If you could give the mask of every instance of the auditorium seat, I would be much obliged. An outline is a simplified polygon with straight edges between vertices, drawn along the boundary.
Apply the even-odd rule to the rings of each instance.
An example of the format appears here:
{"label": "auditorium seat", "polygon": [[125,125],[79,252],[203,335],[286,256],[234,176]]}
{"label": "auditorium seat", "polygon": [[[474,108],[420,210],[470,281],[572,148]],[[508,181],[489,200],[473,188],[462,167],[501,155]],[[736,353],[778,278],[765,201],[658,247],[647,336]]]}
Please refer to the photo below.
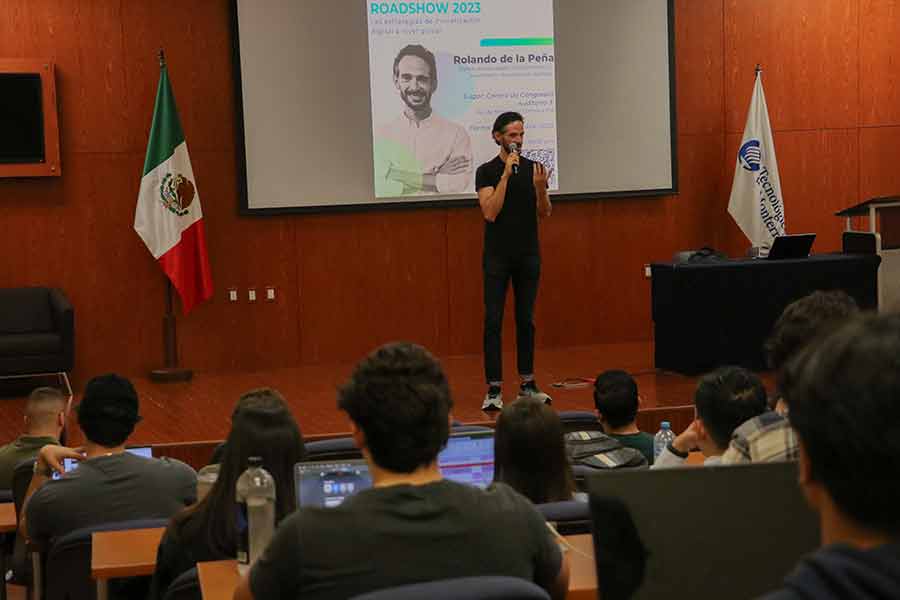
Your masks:
{"label": "auditorium seat", "polygon": [[[45,556],[42,580],[45,600],[96,600],[96,584],[91,575],[91,562],[92,536],[93,532],[165,527],[169,519],[136,519],[99,525],[75,530],[55,540],[44,554]],[[143,578],[119,579],[110,581],[110,597],[142,598],[146,596],[150,577]]]}
{"label": "auditorium seat", "polygon": [[594,412],[588,411],[571,410],[569,411],[559,411],[558,415],[563,427],[564,433],[576,431],[602,431],[602,427],[597,417]]}
{"label": "auditorium seat", "polygon": [[567,535],[586,534],[591,532],[591,516],[589,503],[575,500],[545,503],[534,505],[548,522],[552,524],[561,535]]}
{"label": "auditorium seat", "polygon": [[164,596],[164,600],[202,600],[202,595],[197,568],[195,567],[179,575],[169,586]]}
{"label": "auditorium seat", "polygon": [[499,576],[479,576],[441,580],[430,582],[388,588],[356,596],[352,600],[420,600],[425,597],[431,600],[550,600],[548,593],[532,582],[520,578]]}
{"label": "auditorium seat", "polygon": [[303,462],[308,462],[328,460],[339,460],[362,459],[362,454],[351,437],[340,437],[331,439],[311,441],[305,443],[306,455]]}

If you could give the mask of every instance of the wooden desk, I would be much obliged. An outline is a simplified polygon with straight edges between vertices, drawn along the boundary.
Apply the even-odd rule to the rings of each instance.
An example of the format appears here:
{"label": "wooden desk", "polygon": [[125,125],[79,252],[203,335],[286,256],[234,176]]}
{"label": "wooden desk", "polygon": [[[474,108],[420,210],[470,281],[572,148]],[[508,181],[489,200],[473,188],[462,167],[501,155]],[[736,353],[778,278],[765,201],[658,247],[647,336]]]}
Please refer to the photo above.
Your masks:
{"label": "wooden desk", "polygon": [[108,579],[151,575],[155,570],[157,551],[164,528],[151,528],[114,531],[96,532],[92,534],[91,576],[97,581],[97,600],[106,600],[108,596]]}
{"label": "wooden desk", "polygon": [[[570,576],[568,600],[595,600],[597,596],[597,586],[595,565],[593,555],[593,542],[590,534],[566,536],[566,540],[574,548],[567,551],[570,567]],[[198,563],[198,572],[203,600],[231,600],[240,579],[235,560],[218,561]]]}
{"label": "wooden desk", "polygon": [[17,527],[17,521],[14,503],[10,502],[0,503],[0,533],[6,533],[15,531]]}

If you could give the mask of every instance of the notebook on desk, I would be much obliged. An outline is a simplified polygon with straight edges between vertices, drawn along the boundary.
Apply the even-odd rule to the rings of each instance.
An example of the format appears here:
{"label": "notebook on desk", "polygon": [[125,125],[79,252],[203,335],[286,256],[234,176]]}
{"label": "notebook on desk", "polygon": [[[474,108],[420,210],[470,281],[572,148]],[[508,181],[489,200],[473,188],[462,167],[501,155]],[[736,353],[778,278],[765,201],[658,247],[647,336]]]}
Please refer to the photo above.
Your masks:
{"label": "notebook on desk", "polygon": [[796,259],[808,257],[816,237],[815,233],[809,233],[805,234],[788,234],[775,237],[771,248],[766,258],[768,260]]}

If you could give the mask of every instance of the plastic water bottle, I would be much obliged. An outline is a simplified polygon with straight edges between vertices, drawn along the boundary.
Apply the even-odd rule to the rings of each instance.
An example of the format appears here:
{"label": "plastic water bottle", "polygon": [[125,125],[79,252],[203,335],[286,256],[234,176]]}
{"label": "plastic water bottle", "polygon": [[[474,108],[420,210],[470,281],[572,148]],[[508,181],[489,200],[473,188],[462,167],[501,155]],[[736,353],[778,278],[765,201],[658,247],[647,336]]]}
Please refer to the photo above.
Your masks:
{"label": "plastic water bottle", "polygon": [[671,428],[670,422],[666,421],[661,422],[660,430],[654,435],[654,458],[658,458],[660,454],[676,437]]}
{"label": "plastic water bottle", "polygon": [[275,526],[275,501],[276,495],[274,478],[262,466],[262,459],[258,457],[248,457],[248,467],[239,478],[236,485],[236,499],[239,507],[238,516],[238,538],[237,549],[238,571],[242,574],[246,573],[261,555],[273,537]]}

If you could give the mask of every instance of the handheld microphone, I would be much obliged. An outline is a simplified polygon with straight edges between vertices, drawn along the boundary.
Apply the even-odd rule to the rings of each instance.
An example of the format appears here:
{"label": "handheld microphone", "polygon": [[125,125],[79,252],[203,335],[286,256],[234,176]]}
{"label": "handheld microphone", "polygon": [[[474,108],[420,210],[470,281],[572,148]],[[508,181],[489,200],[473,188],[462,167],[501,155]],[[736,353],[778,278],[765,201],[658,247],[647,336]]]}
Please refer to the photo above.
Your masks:
{"label": "handheld microphone", "polygon": [[[512,141],[509,145],[510,152],[515,154],[519,154],[518,144]],[[518,164],[513,164],[512,169],[512,174],[517,176],[518,172]]]}

